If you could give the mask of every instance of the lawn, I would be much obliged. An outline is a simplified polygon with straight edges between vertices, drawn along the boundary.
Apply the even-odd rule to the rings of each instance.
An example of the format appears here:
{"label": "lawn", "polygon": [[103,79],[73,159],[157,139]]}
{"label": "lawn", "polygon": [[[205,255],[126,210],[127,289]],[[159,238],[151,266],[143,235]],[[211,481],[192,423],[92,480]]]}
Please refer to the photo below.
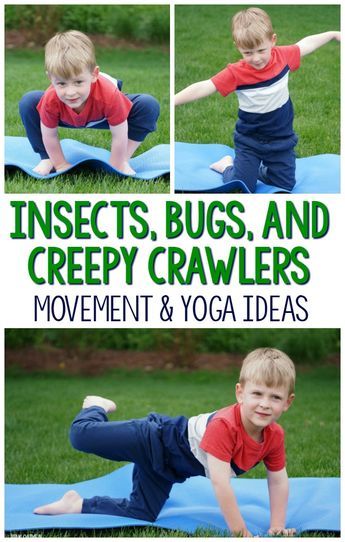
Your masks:
{"label": "lawn", "polygon": [[[114,399],[118,406],[117,414],[111,414],[111,419],[123,419],[142,416],[151,411],[156,411],[172,415],[184,414],[188,416],[217,409],[235,400],[234,391],[237,373],[195,372],[149,372],[118,370],[99,377],[68,376],[48,374],[31,375],[11,370],[6,377],[6,398],[5,473],[7,483],[35,483],[44,482],[71,483],[100,476],[111,471],[120,465],[89,455],[84,455],[72,449],[68,440],[69,425],[75,413],[79,410],[83,397],[88,394],[103,395]],[[339,370],[336,366],[298,367],[298,381],[294,406],[282,417],[281,422],[286,432],[288,470],[290,477],[332,477],[340,475],[340,447]],[[152,529],[128,530],[122,531],[113,530],[97,531],[96,536],[142,536],[158,536]],[[261,478],[265,476],[264,467],[259,466],[245,476]],[[54,532],[55,536],[72,536],[69,532]],[[213,536],[214,532],[204,532],[201,536]],[[167,536],[179,536],[182,534],[167,532]],[[84,531],[78,536],[89,536],[90,532]]]}
{"label": "lawn", "polygon": [[[338,43],[332,42],[303,59],[300,69],[290,74],[290,93],[295,109],[295,130],[299,137],[297,155],[301,157],[319,154],[340,152],[340,48]],[[210,5],[200,6],[178,5],[175,10],[175,86],[177,91],[196,81],[208,79],[225,67],[228,63],[237,61],[240,57],[233,44],[230,34],[230,23],[232,16],[244,6]],[[218,93],[208,98],[177,108],[175,119],[175,141],[233,144],[232,134],[237,116],[238,102],[235,95],[225,99]],[[278,45],[286,45],[295,43],[306,36],[331,30],[340,30],[340,5],[278,5],[260,6],[268,12],[271,17],[274,29],[278,37]]]}
{"label": "lawn", "polygon": [[[128,93],[146,93],[154,95],[159,101],[161,106],[161,114],[157,131],[149,135],[136,153],[139,154],[158,144],[169,143],[170,132],[169,119],[169,51],[157,46],[138,49],[97,49],[97,60],[102,71],[123,80],[123,92]],[[144,181],[91,171],[72,172],[49,180],[34,179],[21,172],[11,172],[6,176],[5,189],[6,193],[169,193],[169,179],[161,178],[154,181]],[[49,83],[44,72],[43,50],[6,50],[5,116],[5,135],[24,136],[25,132],[18,113],[18,103],[22,95],[30,90],[47,88]],[[89,145],[110,149],[110,133],[106,130],[79,130],[59,129],[60,139],[67,138],[77,139]]]}

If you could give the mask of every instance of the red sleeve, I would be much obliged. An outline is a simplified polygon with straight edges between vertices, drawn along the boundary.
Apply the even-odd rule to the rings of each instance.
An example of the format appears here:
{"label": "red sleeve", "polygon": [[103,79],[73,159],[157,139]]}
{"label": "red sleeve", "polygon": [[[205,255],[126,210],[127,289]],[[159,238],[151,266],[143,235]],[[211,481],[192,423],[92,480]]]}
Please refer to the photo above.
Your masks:
{"label": "red sleeve", "polygon": [[219,459],[223,461],[230,462],[233,455],[236,439],[235,431],[230,432],[227,423],[218,417],[217,419],[211,420],[207,426],[203,437],[200,444],[200,448]]}
{"label": "red sleeve", "polygon": [[278,471],[284,468],[286,464],[285,450],[284,439],[284,433],[283,429],[279,426],[277,426],[274,435],[272,439],[272,445],[270,450],[264,458],[263,461],[268,470],[273,471]]}
{"label": "red sleeve", "polygon": [[56,128],[59,123],[59,108],[56,99],[54,99],[54,95],[49,88],[44,94],[37,105],[37,109],[39,113],[42,123],[49,128]]}
{"label": "red sleeve", "polygon": [[279,48],[282,53],[283,53],[287,63],[290,69],[290,71],[294,71],[298,69],[300,67],[301,55],[299,46],[296,43],[295,45],[285,46],[280,46]]}
{"label": "red sleeve", "polygon": [[229,65],[210,79],[215,85],[217,90],[222,96],[226,96],[230,93],[236,90],[237,84],[235,74],[232,65],[228,64]]}
{"label": "red sleeve", "polygon": [[127,119],[133,104],[122,92],[115,88],[114,98],[115,99],[105,106],[105,116],[110,126],[115,126],[122,123]]}

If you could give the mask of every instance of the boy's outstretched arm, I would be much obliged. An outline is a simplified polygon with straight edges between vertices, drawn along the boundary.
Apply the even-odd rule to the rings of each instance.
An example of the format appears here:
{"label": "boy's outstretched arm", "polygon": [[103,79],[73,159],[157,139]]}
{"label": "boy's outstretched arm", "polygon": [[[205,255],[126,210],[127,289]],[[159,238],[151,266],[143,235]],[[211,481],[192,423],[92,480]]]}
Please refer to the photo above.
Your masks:
{"label": "boy's outstretched arm", "polygon": [[200,81],[192,84],[187,87],[175,95],[175,106],[182,105],[189,102],[204,98],[216,92],[216,87],[213,82],[209,78],[209,80]]}
{"label": "boy's outstretched arm", "polygon": [[131,168],[128,162],[128,124],[126,119],[125,121],[118,125],[113,126],[109,126],[111,133],[112,137],[111,150],[110,161],[110,165],[122,172],[128,175],[135,175],[135,171]]}
{"label": "boy's outstretched arm", "polygon": [[236,535],[239,535],[245,537],[251,537],[252,535],[248,530],[239,509],[236,498],[230,483],[231,472],[229,463],[220,460],[210,454],[207,454],[207,459],[210,476],[214,491],[224,517],[230,531]]}
{"label": "boy's outstretched arm", "polygon": [[300,47],[301,56],[307,55],[313,52],[317,49],[324,45],[333,40],[340,41],[340,37],[341,35],[339,31],[330,31],[314,35],[308,36],[299,41],[296,45]]}
{"label": "boy's outstretched arm", "polygon": [[297,530],[289,528],[288,530],[285,526],[286,516],[286,511],[288,502],[289,486],[287,473],[285,468],[279,471],[271,471],[267,470],[267,476],[270,504],[270,514],[271,512],[270,528],[268,532],[271,535],[276,535],[293,536]]}

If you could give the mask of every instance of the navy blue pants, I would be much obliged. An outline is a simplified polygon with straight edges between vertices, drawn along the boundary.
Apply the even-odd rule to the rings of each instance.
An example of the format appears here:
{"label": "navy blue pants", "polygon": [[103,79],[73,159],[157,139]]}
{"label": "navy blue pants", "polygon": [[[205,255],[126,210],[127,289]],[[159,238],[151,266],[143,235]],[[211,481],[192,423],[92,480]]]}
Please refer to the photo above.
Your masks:
{"label": "navy blue pants", "polygon": [[[160,111],[160,107],[158,101],[150,95],[142,94],[126,94],[133,104],[128,119],[128,139],[139,142],[143,141],[148,134],[156,130],[156,125]],[[48,155],[43,143],[40,125],[40,117],[36,107],[41,98],[44,93],[43,91],[31,91],[24,95],[19,103],[19,112],[29,140],[34,151],[40,154],[41,159],[47,159]],[[97,129],[109,129],[109,125],[107,121],[103,122],[88,128]],[[60,122],[58,126],[76,129],[81,129]]]}
{"label": "navy blue pants", "polygon": [[233,166],[228,167],[223,173],[223,180],[227,183],[235,180],[239,180],[243,181],[251,192],[255,192],[257,181],[259,179],[265,183],[273,185],[283,189],[285,191],[291,191],[295,184],[295,155],[294,148],[299,140],[295,134],[290,137],[271,140],[258,139],[241,134],[235,130],[234,138],[235,150],[235,157]]}
{"label": "navy blue pants", "polygon": [[101,407],[95,406],[81,411],[73,421],[70,432],[70,440],[75,449],[88,453],[92,453],[107,459],[117,461],[128,461],[134,463],[132,492],[128,498],[113,498],[105,496],[98,496],[88,499],[83,499],[82,513],[88,513],[114,515],[129,517],[151,521],[155,520],[168,497],[174,483],[180,483],[192,476],[205,475],[204,468],[192,453],[189,446],[187,433],[188,419],[183,416],[172,418],[152,412],[145,418],[126,421],[109,421],[105,412]]}

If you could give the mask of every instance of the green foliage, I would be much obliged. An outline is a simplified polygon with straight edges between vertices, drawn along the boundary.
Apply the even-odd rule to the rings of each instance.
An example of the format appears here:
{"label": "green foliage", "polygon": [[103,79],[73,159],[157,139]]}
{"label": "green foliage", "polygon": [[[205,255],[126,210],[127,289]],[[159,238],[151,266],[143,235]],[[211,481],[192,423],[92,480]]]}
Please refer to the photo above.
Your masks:
{"label": "green foliage", "polygon": [[5,8],[5,28],[8,30],[18,30],[26,33],[28,45],[43,45],[57,30],[62,13],[62,6],[56,5],[43,6],[37,5],[7,5]]}
{"label": "green foliage", "polygon": [[7,30],[23,30],[30,39],[39,45],[44,44],[55,32],[76,29],[89,34],[102,34],[110,36],[116,39],[123,39],[135,42],[142,42],[158,44],[168,44],[170,31],[169,12],[169,6],[157,5],[86,5],[81,4],[77,5],[7,5],[5,11],[5,24]]}
{"label": "green foliage", "polygon": [[297,363],[318,363],[326,360],[329,355],[339,353],[340,347],[340,331],[336,329],[225,329],[113,329],[50,329],[6,329],[6,346],[13,349],[28,346],[53,346],[59,348],[67,348],[101,350],[105,349],[147,351],[172,351],[176,365],[192,367],[196,352],[203,352],[216,353],[238,353],[243,355],[256,348],[264,346],[270,346],[278,348],[286,352]]}
{"label": "green foliage", "polygon": [[324,360],[331,354],[340,352],[340,329],[272,329],[268,328],[266,329],[243,330],[249,332],[246,336],[245,348],[247,352],[264,345],[269,345],[285,351],[296,363],[317,363]]}

